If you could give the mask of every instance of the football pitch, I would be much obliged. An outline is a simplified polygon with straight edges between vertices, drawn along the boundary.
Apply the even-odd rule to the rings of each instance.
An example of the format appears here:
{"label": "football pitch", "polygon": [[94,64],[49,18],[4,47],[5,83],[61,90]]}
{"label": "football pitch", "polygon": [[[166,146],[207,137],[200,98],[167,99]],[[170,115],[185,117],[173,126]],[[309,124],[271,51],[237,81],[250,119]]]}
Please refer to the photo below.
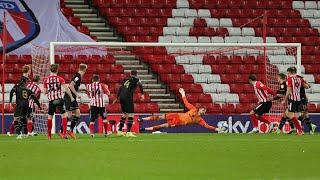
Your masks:
{"label": "football pitch", "polygon": [[14,137],[0,136],[0,180],[14,179],[39,180],[83,179],[88,180],[106,179],[115,180],[146,179],[150,180],[157,179],[187,180],[192,179],[200,180],[213,179],[241,179],[245,180],[252,179],[320,179],[319,165],[320,161],[320,135],[312,135],[297,136],[293,135],[257,134],[252,135],[244,134],[142,134],[135,138],[131,138],[112,136],[106,138],[102,136],[91,138],[87,135],[80,136],[76,139],[62,140],[55,136],[53,140],[49,141],[44,136],[31,137],[17,141]]}

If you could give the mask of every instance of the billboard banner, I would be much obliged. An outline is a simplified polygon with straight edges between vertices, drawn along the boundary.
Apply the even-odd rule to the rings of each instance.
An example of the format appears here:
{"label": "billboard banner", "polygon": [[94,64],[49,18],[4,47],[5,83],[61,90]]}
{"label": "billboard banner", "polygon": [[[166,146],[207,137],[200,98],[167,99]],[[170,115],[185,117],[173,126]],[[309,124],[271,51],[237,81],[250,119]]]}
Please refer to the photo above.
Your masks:
{"label": "billboard banner", "polygon": [[[228,127],[228,133],[246,133],[252,131],[252,124],[248,115],[206,115],[202,117],[209,125],[220,127],[222,123],[226,123]],[[196,124],[194,125],[180,126],[178,127],[162,129],[161,132],[174,133],[205,133],[210,131]],[[82,115],[79,121],[74,130],[76,133],[83,134],[87,134],[91,131],[89,131],[90,116],[86,114]],[[134,120],[134,124],[132,128],[133,131],[138,133],[140,127],[148,127],[161,124],[166,122],[164,120],[154,121],[145,121],[140,124],[136,121],[139,118],[145,117],[147,115],[135,115]],[[107,119],[110,123],[108,130],[110,132],[116,132],[119,126],[121,115],[108,115]],[[8,131],[9,127],[13,120],[12,114],[7,114],[5,115],[4,128],[6,133]],[[95,125],[95,133],[102,133],[103,131],[102,119],[97,119]],[[314,124],[318,126],[316,130],[318,133],[320,130],[320,121],[316,120],[320,118],[320,115],[310,115],[311,120]],[[60,131],[61,116],[57,115],[55,121],[56,132]],[[259,122],[260,130],[262,133],[268,129],[268,125]],[[287,123],[284,129],[283,127],[283,132],[289,132],[290,128]],[[123,129],[123,131],[126,131],[126,124]],[[303,124],[305,130],[309,129]],[[0,128],[2,128],[1,123],[0,124]]]}

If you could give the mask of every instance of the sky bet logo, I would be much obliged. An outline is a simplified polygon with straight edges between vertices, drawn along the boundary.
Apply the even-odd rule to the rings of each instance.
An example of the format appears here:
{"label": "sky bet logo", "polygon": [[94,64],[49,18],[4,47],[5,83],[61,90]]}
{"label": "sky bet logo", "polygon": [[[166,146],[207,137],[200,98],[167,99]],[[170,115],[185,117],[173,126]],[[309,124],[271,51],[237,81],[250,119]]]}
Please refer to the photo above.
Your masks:
{"label": "sky bet logo", "polygon": [[[228,120],[224,121],[219,121],[217,125],[219,127],[221,127],[223,123],[227,123],[228,125],[228,129],[227,133],[245,133],[249,132],[250,121],[233,121],[233,119],[231,115],[229,118],[228,116]],[[251,127],[250,130],[252,129]]]}

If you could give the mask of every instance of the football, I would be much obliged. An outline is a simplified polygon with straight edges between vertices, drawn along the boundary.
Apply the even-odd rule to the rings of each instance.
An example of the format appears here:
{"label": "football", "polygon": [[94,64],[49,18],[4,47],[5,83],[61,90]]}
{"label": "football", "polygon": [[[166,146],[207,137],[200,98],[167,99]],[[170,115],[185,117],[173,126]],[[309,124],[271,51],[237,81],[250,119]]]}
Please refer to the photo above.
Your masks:
{"label": "football", "polygon": [[226,122],[222,122],[220,125],[221,132],[224,133],[228,133],[229,126],[228,125]]}

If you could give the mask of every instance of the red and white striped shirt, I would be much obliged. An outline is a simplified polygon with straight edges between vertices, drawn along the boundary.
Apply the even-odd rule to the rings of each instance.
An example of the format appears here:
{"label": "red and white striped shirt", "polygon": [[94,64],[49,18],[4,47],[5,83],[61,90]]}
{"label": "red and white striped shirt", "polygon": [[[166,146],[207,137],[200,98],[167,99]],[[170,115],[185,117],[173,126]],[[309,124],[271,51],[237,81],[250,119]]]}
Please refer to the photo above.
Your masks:
{"label": "red and white striped shirt", "polygon": [[65,84],[65,80],[61,77],[57,75],[53,74],[44,79],[44,88],[47,89],[48,93],[47,96],[50,102],[51,101],[59,99],[62,99],[64,94],[63,93],[62,88],[61,86]]}
{"label": "red and white striped shirt", "polygon": [[252,85],[254,86],[254,90],[259,102],[259,103],[264,102],[270,101],[269,96],[269,94],[273,94],[271,95],[276,96],[276,93],[272,90],[264,85],[261,81],[257,81]]}
{"label": "red and white striped shirt", "polygon": [[94,82],[90,84],[86,84],[87,94],[90,99],[90,106],[101,107],[105,107],[105,99],[104,95],[108,93],[110,93],[108,89],[104,84],[98,82]]}
{"label": "red and white striped shirt", "polygon": [[[35,95],[37,99],[39,99],[41,94],[41,90],[39,86],[34,82],[28,82],[26,85],[26,87],[32,91]],[[35,105],[34,107],[34,101],[35,100],[31,99],[29,101],[29,107],[33,109],[34,109]]]}
{"label": "red and white striped shirt", "polygon": [[301,99],[300,92],[301,88],[305,83],[304,79],[299,76],[295,75],[294,75],[287,77],[288,87],[290,87],[292,89],[292,93],[290,94],[289,99],[295,101],[301,101]]}

